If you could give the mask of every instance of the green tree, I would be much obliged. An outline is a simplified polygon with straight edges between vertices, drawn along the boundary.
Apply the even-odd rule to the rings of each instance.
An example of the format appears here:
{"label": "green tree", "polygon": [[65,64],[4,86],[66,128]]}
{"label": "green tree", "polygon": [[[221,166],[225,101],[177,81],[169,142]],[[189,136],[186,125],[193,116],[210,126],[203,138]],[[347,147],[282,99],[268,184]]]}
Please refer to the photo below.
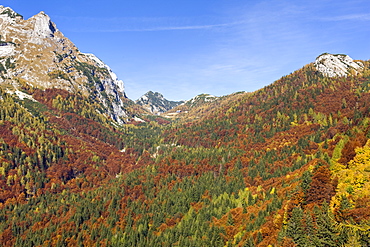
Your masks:
{"label": "green tree", "polygon": [[316,226],[317,230],[315,235],[313,239],[315,246],[322,247],[334,246],[338,246],[339,244],[339,236],[338,238],[339,233],[337,231],[335,227],[335,224],[334,217],[330,210],[329,205],[325,202],[324,202],[321,207],[315,206],[314,210],[316,221]]}
{"label": "green tree", "polygon": [[304,214],[302,208],[300,207],[295,207],[292,212],[292,215],[287,225],[286,234],[288,237],[292,238],[295,243],[299,246],[303,246],[304,243],[307,242],[305,234],[305,231],[303,223]]}

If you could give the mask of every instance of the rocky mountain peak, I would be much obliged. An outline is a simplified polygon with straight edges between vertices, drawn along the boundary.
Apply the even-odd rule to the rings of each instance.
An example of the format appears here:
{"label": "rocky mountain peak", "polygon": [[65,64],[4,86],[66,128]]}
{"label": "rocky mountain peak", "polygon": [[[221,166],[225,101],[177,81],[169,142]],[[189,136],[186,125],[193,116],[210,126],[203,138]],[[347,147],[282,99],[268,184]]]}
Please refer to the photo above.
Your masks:
{"label": "rocky mountain peak", "polygon": [[324,75],[328,77],[346,77],[352,73],[356,74],[363,69],[364,65],[360,62],[355,62],[352,58],[347,55],[341,54],[331,54],[325,53],[316,58],[314,64],[316,69]]}
{"label": "rocky mountain peak", "polygon": [[23,19],[23,17],[19,14],[14,11],[9,7],[5,7],[2,5],[0,5],[0,15],[2,16],[6,16],[10,18],[18,18]]}
{"label": "rocky mountain peak", "polygon": [[11,8],[0,5],[0,30],[2,30],[8,26],[11,22],[13,24],[22,20],[23,20],[23,17],[17,13],[12,10]]}
{"label": "rocky mountain peak", "polygon": [[96,101],[106,107],[106,114],[119,123],[123,123],[128,117],[124,105],[125,95],[123,82],[117,78],[116,74],[104,63],[94,55],[80,52],[74,44],[60,32],[49,16],[42,11],[34,16],[26,20],[9,8],[0,6],[0,69],[0,85],[3,84],[16,88],[21,86],[20,84],[43,89],[48,88],[57,88],[66,90],[73,93],[79,93]]}
{"label": "rocky mountain peak", "polygon": [[161,93],[157,92],[148,91],[147,93],[143,95],[140,99],[142,99],[142,101],[147,102],[148,102],[154,99],[163,100],[164,100],[164,96]]}
{"label": "rocky mountain peak", "polygon": [[33,43],[37,44],[41,44],[43,43],[45,38],[54,37],[54,34],[57,30],[55,24],[51,22],[50,17],[47,15],[42,11],[40,13],[32,17],[28,20],[33,27],[33,31],[30,34],[30,42]]}
{"label": "rocky mountain peak", "polygon": [[165,112],[183,103],[183,101],[170,101],[164,98],[165,97],[161,94],[162,93],[149,91],[134,102],[142,106],[149,111],[155,114],[160,114]]}

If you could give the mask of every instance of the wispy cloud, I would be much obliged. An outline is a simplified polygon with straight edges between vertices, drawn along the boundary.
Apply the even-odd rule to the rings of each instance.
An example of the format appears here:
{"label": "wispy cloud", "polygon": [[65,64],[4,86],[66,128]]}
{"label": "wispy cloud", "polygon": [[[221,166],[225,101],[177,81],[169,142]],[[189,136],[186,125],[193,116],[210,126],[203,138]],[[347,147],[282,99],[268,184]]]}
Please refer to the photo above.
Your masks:
{"label": "wispy cloud", "polygon": [[[137,28],[133,28],[113,29],[104,29],[92,30],[90,31],[99,32],[146,32],[161,31],[165,31],[186,30],[190,30],[209,29],[227,27],[233,26],[238,24],[240,24],[236,22],[234,23],[224,23],[220,24],[202,25],[198,25],[178,26],[161,26],[146,28],[147,27]],[[88,29],[87,32],[89,32]]]}
{"label": "wispy cloud", "polygon": [[210,21],[206,18],[197,18],[185,17],[181,18],[167,17],[112,17],[108,18],[90,17],[74,16],[76,17],[60,16],[56,17],[65,20],[63,21],[79,22],[79,29],[71,29],[71,31],[80,32],[98,32],[105,33],[112,32],[110,33],[119,32],[142,32],[165,31],[188,30],[195,30],[208,29],[221,28],[233,26],[240,24],[242,22],[234,21],[229,21],[216,20]]}
{"label": "wispy cloud", "polygon": [[338,16],[324,17],[318,18],[319,20],[326,21],[370,21],[370,14],[352,14],[350,15],[344,15]]}

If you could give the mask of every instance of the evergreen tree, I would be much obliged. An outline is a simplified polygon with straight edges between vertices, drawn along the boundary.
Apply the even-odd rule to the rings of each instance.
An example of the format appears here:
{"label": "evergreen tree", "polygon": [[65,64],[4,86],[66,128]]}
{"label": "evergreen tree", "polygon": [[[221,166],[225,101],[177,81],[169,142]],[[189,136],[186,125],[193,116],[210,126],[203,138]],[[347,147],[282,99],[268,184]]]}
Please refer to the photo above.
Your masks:
{"label": "evergreen tree", "polygon": [[286,236],[292,238],[295,243],[299,246],[304,246],[303,244],[307,242],[305,234],[305,228],[304,230],[303,220],[304,216],[303,211],[301,207],[295,207],[292,212],[292,215],[287,225],[286,232]]}
{"label": "evergreen tree", "polygon": [[313,242],[315,246],[324,247],[332,246],[336,246],[340,245],[339,240],[338,233],[335,227],[335,222],[333,218],[333,216],[327,203],[323,202],[322,207],[316,206],[315,206],[314,210],[316,221],[316,233],[313,239]]}

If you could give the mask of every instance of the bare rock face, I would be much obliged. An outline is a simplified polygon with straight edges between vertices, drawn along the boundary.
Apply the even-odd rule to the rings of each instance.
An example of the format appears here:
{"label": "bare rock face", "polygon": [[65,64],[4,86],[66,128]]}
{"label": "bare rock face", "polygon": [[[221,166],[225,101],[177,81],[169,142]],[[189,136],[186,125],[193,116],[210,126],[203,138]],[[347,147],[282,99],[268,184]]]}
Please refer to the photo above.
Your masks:
{"label": "bare rock face", "polygon": [[351,58],[347,55],[339,54],[328,54],[326,53],[321,55],[315,60],[314,64],[317,70],[325,76],[330,77],[346,77],[351,74],[356,74],[364,68],[364,65],[360,62],[356,62]]}
{"label": "bare rock face", "polygon": [[107,110],[106,114],[119,123],[123,123],[127,116],[123,103],[125,96],[124,86],[122,81],[118,79],[111,69],[93,54],[86,54],[79,51],[75,45],[58,30],[55,24],[51,21],[49,16],[42,12],[26,20],[21,16],[8,7],[0,6],[0,84],[5,84],[16,87],[19,86],[20,82],[32,87],[43,88],[58,88],[67,90],[74,93],[79,92],[86,96],[94,99],[105,106]]}

